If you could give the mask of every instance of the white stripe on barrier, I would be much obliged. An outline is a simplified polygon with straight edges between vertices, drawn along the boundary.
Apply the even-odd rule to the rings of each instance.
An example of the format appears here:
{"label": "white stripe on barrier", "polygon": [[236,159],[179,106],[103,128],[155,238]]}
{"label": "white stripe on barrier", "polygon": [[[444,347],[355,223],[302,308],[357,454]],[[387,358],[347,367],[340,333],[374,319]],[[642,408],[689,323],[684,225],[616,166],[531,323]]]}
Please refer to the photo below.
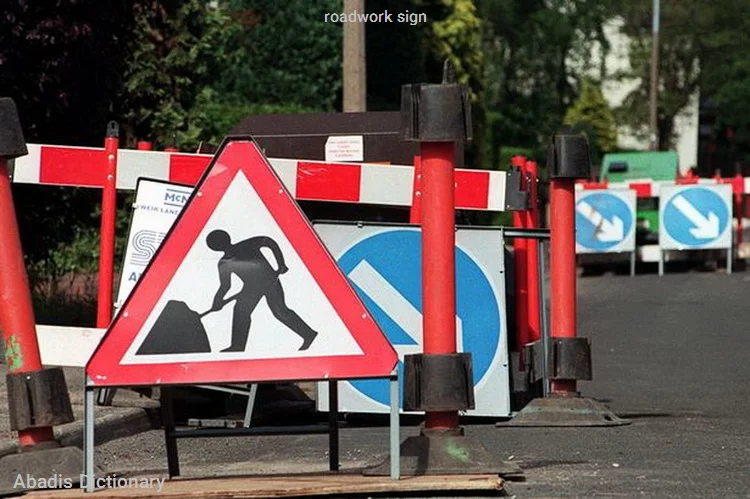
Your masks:
{"label": "white stripe on barrier", "polygon": [[143,177],[162,180],[169,180],[170,168],[170,153],[120,149],[118,152],[118,164],[127,164],[128,168],[118,168],[117,177],[117,188],[121,189],[134,190],[136,186],[139,177]]}
{"label": "white stripe on barrier", "polygon": [[487,206],[489,211],[505,211],[506,200],[505,197],[507,181],[507,177],[506,172],[490,171],[489,174],[489,181]]}
{"label": "white stripe on barrier", "polygon": [[13,169],[13,182],[38,184],[40,181],[40,174],[41,154],[42,146],[33,144],[27,144],[28,154],[24,156],[15,159]]}
{"label": "white stripe on barrier", "polygon": [[292,197],[296,198],[297,176],[297,160],[275,158],[277,159],[268,159],[274,170]]}
{"label": "white stripe on barrier", "polygon": [[37,338],[43,365],[57,366],[84,367],[105,333],[106,329],[44,325],[36,325]]}
{"label": "white stripe on barrier", "polygon": [[360,174],[360,202],[367,204],[377,204],[403,206],[411,206],[414,172],[414,167],[399,165],[391,165],[390,166],[362,164]]}

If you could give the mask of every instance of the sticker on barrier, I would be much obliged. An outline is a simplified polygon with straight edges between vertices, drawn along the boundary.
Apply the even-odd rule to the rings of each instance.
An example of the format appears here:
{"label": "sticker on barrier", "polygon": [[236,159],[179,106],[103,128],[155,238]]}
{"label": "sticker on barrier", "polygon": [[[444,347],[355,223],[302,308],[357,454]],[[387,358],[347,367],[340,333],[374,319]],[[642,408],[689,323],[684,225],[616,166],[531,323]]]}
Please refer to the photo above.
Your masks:
{"label": "sticker on barrier", "polygon": [[[398,353],[400,373],[404,354],[422,353],[422,327],[421,232],[412,226],[377,225],[373,224],[357,225],[342,223],[315,223],[315,228]],[[506,317],[504,291],[504,247],[502,231],[498,229],[459,228],[456,233],[456,302],[457,344],[459,352],[472,352],[476,408],[466,414],[480,416],[506,416],[510,414]],[[380,380],[363,380],[339,383],[339,407],[343,412],[384,413],[388,411],[388,383]],[[326,411],[328,402],[327,385],[318,384],[318,409]]]}
{"label": "sticker on barrier", "polygon": [[660,210],[659,214],[660,228],[659,237],[660,247],[665,250],[716,249],[732,248],[732,187],[728,185],[683,185],[662,187],[660,194]]}
{"label": "sticker on barrier", "polygon": [[87,365],[86,371],[96,386],[115,386],[371,377],[390,375],[397,356],[376,323],[254,142],[247,140],[231,140],[215,157],[167,236],[119,312]]}
{"label": "sticker on barrier", "polygon": [[631,252],[635,250],[635,230],[636,192],[628,189],[620,190],[605,190],[577,191],[576,196],[576,253],[604,253]]}

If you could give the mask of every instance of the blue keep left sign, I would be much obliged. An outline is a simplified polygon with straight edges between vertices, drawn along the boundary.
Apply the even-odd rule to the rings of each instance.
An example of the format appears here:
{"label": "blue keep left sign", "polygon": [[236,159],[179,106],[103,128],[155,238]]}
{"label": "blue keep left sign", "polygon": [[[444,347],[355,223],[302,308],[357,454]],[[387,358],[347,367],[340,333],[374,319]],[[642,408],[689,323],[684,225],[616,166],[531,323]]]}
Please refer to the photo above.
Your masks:
{"label": "blue keep left sign", "polygon": [[664,249],[691,249],[728,248],[732,245],[731,229],[731,185],[699,185],[682,185],[662,187],[660,193],[660,246]]}
{"label": "blue keep left sign", "polygon": [[[399,374],[403,381],[403,355],[423,353],[422,309],[421,231],[405,227],[363,227],[329,224],[315,224],[316,229],[372,315],[399,354]],[[458,351],[470,352],[472,356],[477,415],[500,415],[508,413],[507,343],[504,304],[503,244],[501,232],[477,229],[459,229],[456,235],[455,263],[456,267],[456,323]],[[339,396],[341,410],[353,412],[376,412],[380,409],[387,410],[389,402],[389,389],[387,380],[354,380],[341,385]]]}
{"label": "blue keep left sign", "polygon": [[576,245],[577,253],[596,253],[633,251],[635,247],[635,226],[636,194],[633,190],[593,190],[591,191],[578,191],[576,197]]}

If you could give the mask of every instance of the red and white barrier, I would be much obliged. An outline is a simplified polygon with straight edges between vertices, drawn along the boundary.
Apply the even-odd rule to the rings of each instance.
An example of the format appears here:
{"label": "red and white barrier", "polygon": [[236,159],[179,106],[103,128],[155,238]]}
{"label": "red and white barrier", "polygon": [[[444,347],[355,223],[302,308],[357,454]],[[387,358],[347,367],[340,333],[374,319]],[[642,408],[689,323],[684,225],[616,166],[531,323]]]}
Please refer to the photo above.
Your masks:
{"label": "red and white barrier", "polygon": [[[270,163],[289,191],[296,199],[394,206],[412,206],[415,167],[409,165],[390,165],[359,163],[334,163],[289,159],[269,158]],[[15,160],[13,182],[17,183],[101,188],[105,184],[106,168],[104,149],[28,144],[29,154]],[[134,190],[139,176],[192,185],[196,182],[213,156],[208,155],[119,149],[117,161],[117,189]],[[474,210],[505,211],[506,172],[458,169],[455,176],[456,186],[456,208]]]}
{"label": "red and white barrier", "polygon": [[576,190],[619,189],[631,189],[636,191],[638,198],[645,198],[658,197],[662,186],[670,186],[682,183],[693,183],[710,185],[721,184],[732,184],[734,194],[750,194],[750,177],[738,177],[720,178],[716,177],[712,178],[700,178],[684,179],[668,181],[657,181],[650,179],[633,179],[626,182],[603,182],[581,181],[576,184]]}

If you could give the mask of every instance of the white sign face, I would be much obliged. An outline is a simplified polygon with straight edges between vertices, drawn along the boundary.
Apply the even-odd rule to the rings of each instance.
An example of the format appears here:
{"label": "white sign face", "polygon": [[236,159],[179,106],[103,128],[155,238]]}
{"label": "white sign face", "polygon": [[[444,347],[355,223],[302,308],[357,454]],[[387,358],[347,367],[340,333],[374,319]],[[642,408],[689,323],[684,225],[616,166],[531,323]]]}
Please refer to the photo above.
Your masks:
{"label": "white sign face", "polygon": [[[403,383],[403,356],[423,352],[421,260],[421,232],[413,227],[374,224],[361,226],[351,224],[315,223],[315,229],[397,352],[399,360],[400,379]],[[500,230],[459,228],[456,234],[456,339],[459,352],[472,353],[476,409],[466,413],[477,416],[506,416],[510,414],[504,263],[502,234]],[[345,412],[387,413],[389,409],[388,380],[362,380],[339,382],[339,408]],[[318,385],[318,410],[328,411],[328,390],[326,382]]]}
{"label": "white sign face", "polygon": [[329,161],[360,162],[364,161],[364,155],[363,136],[332,136],[327,139],[325,146],[325,161]]}
{"label": "white sign face", "polygon": [[606,253],[631,252],[635,250],[636,192],[629,189],[620,190],[585,190],[576,192],[576,253]]}
{"label": "white sign face", "polygon": [[115,307],[119,309],[128,297],[137,282],[179,214],[192,192],[192,188],[162,181],[141,178],[138,182],[130,228]]}
{"label": "white sign face", "polygon": [[663,186],[660,191],[659,206],[659,237],[660,247],[665,250],[716,249],[727,249],[732,247],[732,188],[728,185],[713,185],[695,184],[689,185]]}

